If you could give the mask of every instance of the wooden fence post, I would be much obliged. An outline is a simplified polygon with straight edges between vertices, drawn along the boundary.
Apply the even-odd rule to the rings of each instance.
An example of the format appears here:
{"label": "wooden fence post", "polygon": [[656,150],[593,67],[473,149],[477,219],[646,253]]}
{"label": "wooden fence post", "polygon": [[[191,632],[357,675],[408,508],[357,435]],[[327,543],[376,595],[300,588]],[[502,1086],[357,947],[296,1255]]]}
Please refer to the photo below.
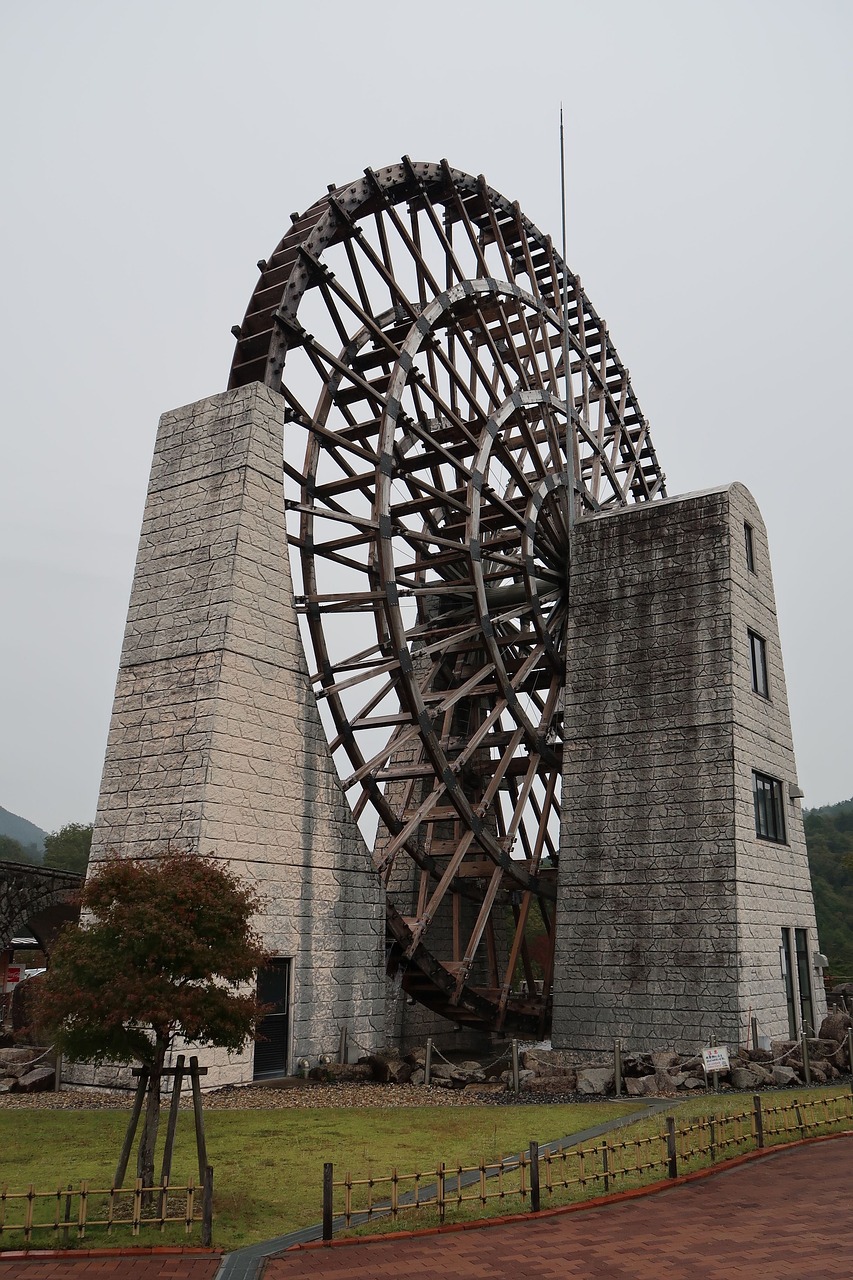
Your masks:
{"label": "wooden fence post", "polygon": [[348,1057],[348,1035],[347,1028],[345,1025],[340,1028],[339,1049],[338,1057],[340,1065],[345,1065]]}
{"label": "wooden fence post", "polygon": [[207,1165],[205,1169],[203,1183],[201,1245],[209,1248],[212,1244],[213,1200],[213,1166]]}
{"label": "wooden fence post", "polygon": [[424,1069],[425,1076],[424,1083],[427,1087],[430,1085],[431,1078],[432,1054],[433,1043],[432,1038],[427,1038],[425,1054]]}
{"label": "wooden fence post", "polygon": [[667,1136],[668,1176],[673,1179],[678,1177],[677,1149],[674,1117],[666,1116]]}
{"label": "wooden fence post", "polygon": [[444,1224],[445,1216],[445,1181],[446,1167],[445,1162],[441,1162],[437,1174],[437,1204],[440,1223]]}
{"label": "wooden fence post", "polygon": [[622,1068],[621,1041],[617,1038],[614,1042],[614,1070],[615,1092],[616,1097],[621,1096],[622,1088]]}
{"label": "wooden fence post", "polygon": [[323,1167],[323,1202],[322,1225],[322,1238],[324,1242],[331,1241],[333,1233],[333,1164],[326,1162]]}
{"label": "wooden fence post", "polygon": [[848,1065],[852,1076],[853,1074],[853,1028],[848,1028],[847,1035]]}
{"label": "wooden fence post", "polygon": [[764,1148],[765,1144],[764,1133],[762,1108],[760,1095],[755,1094],[753,1098],[756,1142],[759,1149]]}
{"label": "wooden fence post", "polygon": [[529,1146],[531,1209],[534,1213],[540,1211],[539,1148],[537,1141],[531,1141]]}
{"label": "wooden fence post", "polygon": [[514,1038],[511,1043],[512,1055],[512,1088],[514,1093],[518,1095],[520,1088],[519,1063],[519,1057],[518,1040]]}
{"label": "wooden fence post", "polygon": [[67,1247],[69,1236],[69,1227],[71,1216],[72,1193],[73,1187],[70,1181],[67,1185],[64,1208],[64,1226],[62,1232],[62,1244]]}
{"label": "wooden fence post", "polygon": [[803,1030],[800,1038],[801,1052],[804,1076],[806,1086],[810,1086],[812,1081],[809,1052],[806,1032]]}

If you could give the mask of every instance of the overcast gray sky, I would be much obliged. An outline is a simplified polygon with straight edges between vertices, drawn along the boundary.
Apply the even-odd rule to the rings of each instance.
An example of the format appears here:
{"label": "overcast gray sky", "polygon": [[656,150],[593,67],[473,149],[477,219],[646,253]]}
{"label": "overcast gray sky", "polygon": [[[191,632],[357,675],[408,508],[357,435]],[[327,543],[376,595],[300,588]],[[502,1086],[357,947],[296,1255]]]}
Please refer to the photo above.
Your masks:
{"label": "overcast gray sky", "polygon": [[2,0],[0,7],[0,126],[3,136],[2,464],[0,478],[0,804],[47,828],[93,819],[151,453],[160,412],[225,389],[233,344],[229,328],[241,319],[256,277],[255,261],[271,252],[290,220],[327,188],[409,155],[483,174],[545,230],[559,237],[558,108],[563,99],[568,133],[569,257],[629,368],[673,495],[739,478],[754,492],[768,524],[801,785],[811,806],[853,795],[850,548],[850,401],[845,387],[851,349],[851,69],[853,5],[843,0],[730,0],[489,1],[273,3],[212,0]]}

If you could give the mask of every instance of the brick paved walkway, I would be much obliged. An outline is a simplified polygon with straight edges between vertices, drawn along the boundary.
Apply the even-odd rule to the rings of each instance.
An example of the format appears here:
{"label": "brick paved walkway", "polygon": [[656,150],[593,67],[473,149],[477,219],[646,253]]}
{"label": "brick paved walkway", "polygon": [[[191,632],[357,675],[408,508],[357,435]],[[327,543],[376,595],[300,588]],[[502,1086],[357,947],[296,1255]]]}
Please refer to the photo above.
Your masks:
{"label": "brick paved walkway", "polygon": [[213,1280],[221,1260],[221,1255],[160,1254],[148,1256],[131,1257],[127,1256],[63,1258],[0,1259],[0,1280]]}
{"label": "brick paved walkway", "polygon": [[568,1280],[571,1276],[594,1280],[818,1280],[849,1280],[853,1275],[853,1138],[840,1138],[769,1156],[721,1173],[637,1199],[536,1220],[418,1238],[320,1250],[294,1251],[268,1262],[262,1280],[388,1280],[403,1276],[421,1280]]}

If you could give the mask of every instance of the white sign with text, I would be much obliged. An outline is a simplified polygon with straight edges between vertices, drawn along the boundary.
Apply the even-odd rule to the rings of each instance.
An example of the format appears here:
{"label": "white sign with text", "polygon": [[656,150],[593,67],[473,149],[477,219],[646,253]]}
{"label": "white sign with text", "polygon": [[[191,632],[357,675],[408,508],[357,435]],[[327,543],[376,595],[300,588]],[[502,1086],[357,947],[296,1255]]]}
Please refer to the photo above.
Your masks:
{"label": "white sign with text", "polygon": [[726,1046],[713,1046],[702,1049],[703,1066],[706,1073],[721,1072],[727,1072],[730,1067],[728,1051]]}

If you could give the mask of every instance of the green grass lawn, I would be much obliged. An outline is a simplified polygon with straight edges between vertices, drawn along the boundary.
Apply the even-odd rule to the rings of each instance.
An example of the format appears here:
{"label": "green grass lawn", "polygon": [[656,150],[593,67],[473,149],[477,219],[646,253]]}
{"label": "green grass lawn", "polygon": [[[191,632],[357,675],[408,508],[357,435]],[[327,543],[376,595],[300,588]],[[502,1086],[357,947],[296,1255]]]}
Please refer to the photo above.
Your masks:
{"label": "green grass lawn", "polygon": [[[387,1174],[394,1165],[402,1171],[435,1169],[438,1163],[473,1165],[482,1158],[494,1160],[526,1148],[532,1138],[543,1143],[626,1114],[626,1103],[505,1107],[296,1109],[261,1111],[211,1110],[206,1113],[207,1156],[215,1171],[214,1245],[228,1249],[262,1240],[320,1221],[322,1206],[322,1172],[324,1161],[334,1162],[336,1180],[350,1170],[354,1176]],[[0,1189],[50,1191],[87,1178],[92,1188],[109,1188],[127,1122],[127,1111],[9,1110],[0,1110]],[[192,1113],[181,1111],[171,1181],[174,1186],[197,1174]],[[0,1237],[1,1249],[21,1248],[23,1235],[4,1230]],[[33,1246],[51,1247],[54,1238],[52,1231],[34,1232]],[[88,1245],[107,1242],[103,1230],[95,1229],[85,1237]],[[180,1229],[168,1227],[163,1240],[178,1243],[185,1239]],[[111,1243],[133,1243],[129,1230],[114,1231]],[[160,1233],[149,1228],[138,1243],[160,1243]],[[20,1202],[7,1208],[7,1222],[21,1215]],[[52,1220],[54,1205],[47,1204],[48,1220]]]}
{"label": "green grass lawn", "polygon": [[[336,1183],[350,1171],[354,1179],[423,1172],[425,1184],[442,1160],[447,1166],[449,1191],[455,1166],[473,1167],[483,1158],[491,1162],[526,1149],[532,1139],[544,1143],[631,1113],[624,1103],[468,1108],[367,1108],[260,1110],[212,1110],[206,1113],[208,1157],[215,1170],[214,1244],[224,1250],[266,1239],[320,1221],[322,1205],[322,1169],[325,1161],[334,1162]],[[49,1191],[87,1178],[92,1187],[109,1187],[127,1121],[127,1112],[20,1110],[0,1110],[0,1189]],[[603,1180],[603,1139],[590,1143],[579,1171],[576,1154],[551,1166],[552,1193],[546,1191],[547,1174],[542,1166],[543,1208],[664,1178],[666,1112],[644,1117],[608,1136],[608,1183]],[[751,1096],[725,1093],[675,1101],[669,1110],[684,1133],[679,1139],[679,1173],[710,1164],[710,1143],[717,1161],[753,1149]],[[849,1087],[762,1093],[767,1142],[785,1141],[803,1134],[850,1128],[853,1116]],[[499,1184],[490,1180],[486,1206],[475,1199],[448,1209],[447,1221],[524,1211],[530,1202],[517,1194],[518,1173],[506,1177],[503,1196],[495,1196]],[[181,1111],[171,1183],[175,1185],[197,1173],[191,1111]],[[434,1225],[436,1214],[427,1210],[372,1222],[371,1231]],[[134,1243],[128,1230],[115,1231],[110,1239],[96,1228],[86,1236],[87,1245]],[[149,1227],[137,1243],[184,1242],[182,1229],[169,1227],[163,1235]],[[23,1235],[5,1230],[0,1235],[1,1249],[21,1248]],[[34,1233],[33,1247],[53,1245],[52,1231]],[[21,1214],[20,1202],[7,1206],[7,1223]],[[638,1174],[632,1170],[638,1162],[656,1165]],[[376,1201],[388,1195],[387,1187],[375,1188]],[[366,1192],[362,1187],[353,1201],[358,1209]],[[336,1192],[336,1213],[342,1209],[341,1191]],[[734,1112],[742,1117],[732,1123],[723,1119]],[[55,1203],[44,1206],[51,1221]],[[689,1148],[706,1148],[690,1157]]]}

